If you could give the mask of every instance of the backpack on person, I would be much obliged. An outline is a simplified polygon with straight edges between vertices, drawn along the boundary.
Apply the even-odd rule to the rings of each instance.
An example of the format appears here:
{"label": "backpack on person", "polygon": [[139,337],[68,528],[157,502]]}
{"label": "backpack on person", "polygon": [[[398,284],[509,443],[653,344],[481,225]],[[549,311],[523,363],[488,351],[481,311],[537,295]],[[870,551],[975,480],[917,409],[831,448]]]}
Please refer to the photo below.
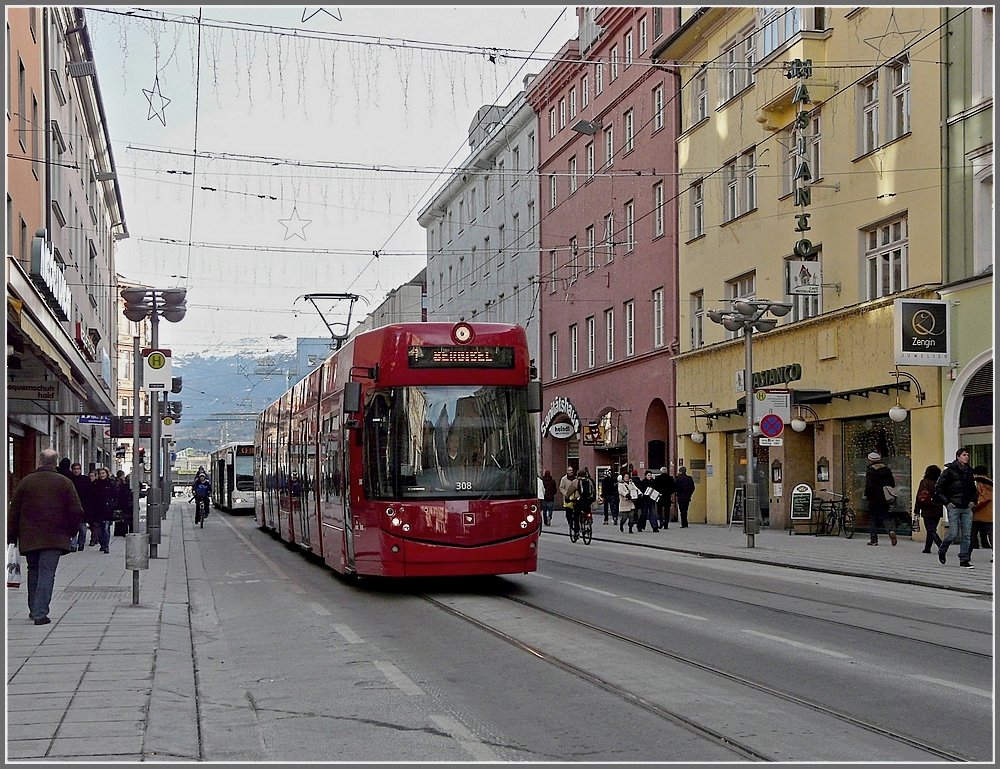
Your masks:
{"label": "backpack on person", "polygon": [[589,477],[581,476],[578,480],[578,494],[579,498],[591,501],[595,499],[594,486],[592,481]]}

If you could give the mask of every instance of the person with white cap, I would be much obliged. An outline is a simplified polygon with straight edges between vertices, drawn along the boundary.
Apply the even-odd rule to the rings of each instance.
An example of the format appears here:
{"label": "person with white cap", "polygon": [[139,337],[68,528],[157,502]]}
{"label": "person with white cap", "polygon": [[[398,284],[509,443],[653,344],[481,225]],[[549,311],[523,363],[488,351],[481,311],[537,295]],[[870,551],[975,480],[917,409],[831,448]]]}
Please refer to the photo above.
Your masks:
{"label": "person with white cap", "polygon": [[897,543],[896,526],[896,517],[891,510],[893,502],[887,499],[885,487],[895,488],[896,484],[894,477],[890,469],[882,462],[882,458],[879,452],[873,451],[866,455],[869,463],[865,477],[865,495],[867,502],[870,525],[870,539],[868,545],[878,545],[878,529],[883,524],[894,547]]}

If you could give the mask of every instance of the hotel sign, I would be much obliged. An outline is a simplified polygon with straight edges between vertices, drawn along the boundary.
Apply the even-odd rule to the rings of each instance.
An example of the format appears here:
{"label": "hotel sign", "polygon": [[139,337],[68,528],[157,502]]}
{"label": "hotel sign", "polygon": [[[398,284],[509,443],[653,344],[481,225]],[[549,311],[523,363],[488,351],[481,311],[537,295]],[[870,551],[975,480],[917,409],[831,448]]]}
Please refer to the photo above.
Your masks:
{"label": "hotel sign", "polygon": [[950,349],[950,302],[941,300],[921,300],[897,299],[894,303],[894,348],[896,365],[927,366],[949,366],[953,363]]}

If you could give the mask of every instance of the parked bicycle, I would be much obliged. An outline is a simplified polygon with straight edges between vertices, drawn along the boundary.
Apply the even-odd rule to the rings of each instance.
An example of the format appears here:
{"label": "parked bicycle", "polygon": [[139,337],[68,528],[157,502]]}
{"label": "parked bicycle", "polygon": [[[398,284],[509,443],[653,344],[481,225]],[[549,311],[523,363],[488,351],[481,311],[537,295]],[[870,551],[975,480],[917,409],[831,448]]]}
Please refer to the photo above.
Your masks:
{"label": "parked bicycle", "polygon": [[821,503],[821,509],[825,515],[822,519],[824,533],[829,535],[836,536],[842,532],[847,539],[853,538],[856,527],[856,515],[850,504],[849,496],[834,492],[823,490],[824,493],[835,498]]}

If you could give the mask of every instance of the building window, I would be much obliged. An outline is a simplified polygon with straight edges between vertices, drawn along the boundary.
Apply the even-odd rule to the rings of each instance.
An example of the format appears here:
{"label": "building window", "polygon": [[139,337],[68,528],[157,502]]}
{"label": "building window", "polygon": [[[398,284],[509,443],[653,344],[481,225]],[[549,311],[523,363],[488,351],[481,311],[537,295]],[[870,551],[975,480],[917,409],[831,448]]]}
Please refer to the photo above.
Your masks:
{"label": "building window", "polygon": [[690,309],[691,309],[690,320],[690,341],[691,349],[697,349],[704,345],[703,329],[704,327],[704,296],[703,291],[696,291],[691,294]]}
{"label": "building window", "polygon": [[653,7],[653,38],[656,39],[663,33],[663,7]]}
{"label": "building window", "polygon": [[908,57],[904,56],[887,65],[888,83],[891,93],[889,124],[890,135],[888,139],[896,139],[910,132],[910,65]]}
{"label": "building window", "polygon": [[664,94],[663,85],[661,84],[655,87],[652,92],[652,112],[653,132],[659,131],[664,125]]}
{"label": "building window", "polygon": [[579,263],[578,242],[575,236],[569,240],[570,252],[570,258],[569,281],[571,283],[576,282],[579,276]]}
{"label": "building window", "polygon": [[566,98],[561,98],[558,103],[559,111],[559,130],[565,128],[567,119],[566,102]]}
{"label": "building window", "polygon": [[973,173],[972,206],[972,246],[974,265],[974,273],[978,275],[994,266],[994,245],[992,225],[994,218],[993,157],[992,149],[986,152],[979,153],[970,159]]}
{"label": "building window", "polygon": [[724,221],[728,222],[734,219],[738,216],[739,208],[739,187],[737,169],[737,161],[734,159],[726,163],[723,169],[724,201]]}
{"label": "building window", "polygon": [[664,289],[661,287],[652,291],[651,300],[652,310],[653,344],[654,348],[659,348],[664,346]]}
{"label": "building window", "polygon": [[743,183],[743,197],[742,201],[744,214],[757,208],[756,193],[756,177],[755,150],[751,149],[741,156],[741,171]]}
{"label": "building window", "polygon": [[659,237],[664,234],[664,187],[662,181],[653,186],[653,238]]}
{"label": "building window", "polygon": [[535,208],[534,201],[529,201],[527,205],[527,233],[528,237],[526,243],[534,243],[534,232],[536,220],[535,215]]}
{"label": "building window", "polygon": [[490,266],[492,259],[492,253],[490,249],[490,237],[486,236],[483,240],[482,275],[484,283],[490,274]]}
{"label": "building window", "polygon": [[635,205],[634,200],[629,200],[624,205],[625,227],[625,239],[626,253],[630,253],[634,251],[636,246],[635,235]]}
{"label": "building window", "polygon": [[586,174],[588,179],[593,178],[595,171],[595,150],[593,142],[588,142],[585,148],[586,166]]}
{"label": "building window", "polygon": [[[804,268],[812,273],[808,278],[814,285],[819,283],[821,279],[821,258],[819,249],[815,249],[809,257],[803,258],[797,256],[785,261],[785,278],[786,286],[790,287],[794,284],[805,283],[800,275],[792,276],[793,269],[797,272],[802,272],[803,266],[800,262],[807,262],[810,266]],[[788,298],[792,306],[792,311],[789,317],[794,322],[817,316],[821,313],[821,293],[811,294],[794,294],[789,293]]]}
{"label": "building window", "polygon": [[465,212],[464,201],[459,201],[458,206],[458,229],[459,233],[464,232],[465,222]]}
{"label": "building window", "polygon": [[577,91],[576,86],[570,87],[569,96],[569,116],[571,120],[575,118],[577,114]]}
{"label": "building window", "polygon": [[756,208],[756,179],[755,150],[751,149],[725,165],[723,169],[723,179],[725,192],[724,207],[724,221],[728,222]]}
{"label": "building window", "polygon": [[870,300],[896,293],[906,288],[907,260],[907,243],[908,233],[907,218],[904,216],[864,232],[866,247],[865,257],[867,266],[867,298]]}
{"label": "building window", "polygon": [[762,57],[766,57],[792,37],[799,32],[801,20],[800,9],[787,7],[764,7],[761,12]]}
{"label": "building window", "polygon": [[645,52],[648,46],[648,40],[647,17],[644,15],[639,21],[638,27],[639,43],[639,52],[640,54]]}
{"label": "building window", "polygon": [[512,156],[512,174],[511,187],[517,186],[520,176],[520,151],[519,147],[514,147],[511,152]]}
{"label": "building window", "polygon": [[623,306],[625,322],[625,357],[632,357],[635,353],[635,305],[633,300],[625,301]]}
{"label": "building window", "polygon": [[581,99],[582,107],[585,108],[589,105],[590,99],[589,76],[586,75],[581,78]]}
{"label": "building window", "polygon": [[704,222],[704,197],[703,180],[698,180],[691,185],[691,238],[695,238],[704,235],[705,231]]}
{"label": "building window", "polygon": [[578,354],[578,326],[574,324],[569,327],[570,360],[571,368],[571,373],[577,373],[579,369]]}
{"label": "building window", "polygon": [[517,257],[522,246],[522,232],[520,225],[519,213],[514,212],[511,217],[512,231],[512,239],[511,243],[512,247],[512,259]]}
{"label": "building window", "polygon": [[527,136],[528,162],[527,170],[530,172],[535,169],[535,132],[529,132]]}
{"label": "building window", "polygon": [[703,66],[694,76],[692,86],[692,98],[693,102],[692,109],[692,124],[696,124],[708,118],[708,76],[707,67]]}
{"label": "building window", "polygon": [[550,139],[555,137],[557,132],[556,123],[556,112],[555,107],[551,108],[549,113],[550,131]]}
{"label": "building window", "polygon": [[483,176],[482,194],[484,211],[489,209],[490,204],[490,178],[488,174]]}
{"label": "building window", "polygon": [[626,69],[633,63],[634,53],[633,33],[630,29],[625,35],[624,40],[624,65]]}
{"label": "building window", "polygon": [[550,268],[549,293],[555,293],[556,291],[559,272],[559,265],[557,252],[554,250],[550,250],[549,254],[550,258]]}
{"label": "building window", "polygon": [[614,151],[613,126],[610,126],[604,130],[605,156],[605,166],[610,167],[613,165]]}
{"label": "building window", "polygon": [[471,285],[475,285],[477,281],[478,277],[477,248],[474,244],[472,247],[471,245],[469,264],[469,280]]}
{"label": "building window", "polygon": [[27,123],[28,121],[26,101],[27,88],[26,83],[26,71],[22,60],[18,56],[18,138],[22,152],[27,152],[28,143],[27,138]]}
{"label": "building window", "polygon": [[587,366],[591,369],[595,367],[596,363],[596,324],[594,316],[588,316],[585,321],[587,338]]}
{"label": "building window", "polygon": [[610,263],[613,261],[614,249],[614,224],[613,211],[604,216],[604,232],[606,247],[606,263]]}
{"label": "building window", "polygon": [[556,207],[558,203],[558,197],[557,176],[553,173],[550,177],[549,191],[550,193],[550,211]]}
{"label": "building window", "polygon": [[558,336],[556,332],[552,332],[549,337],[550,343],[550,351],[551,367],[550,371],[551,379],[554,380],[558,378]]}
{"label": "building window", "polygon": [[477,208],[476,204],[477,200],[477,191],[474,187],[470,189],[470,196],[469,215],[470,223],[476,220],[477,213]]}
{"label": "building window", "polygon": [[625,133],[624,142],[624,153],[627,154],[633,151],[634,147],[634,132],[635,128],[634,121],[634,109],[629,109],[624,114],[624,129]]}
{"label": "building window", "polygon": [[595,69],[595,95],[599,95],[603,92],[604,82],[604,61],[597,61]]}
{"label": "building window", "polygon": [[596,267],[596,234],[595,227],[592,225],[586,228],[587,244],[587,271],[592,272]]}
{"label": "building window", "polygon": [[576,192],[578,188],[577,163],[577,158],[574,154],[569,161],[569,177],[570,195]]}
{"label": "building window", "polygon": [[615,357],[614,332],[614,309],[609,309],[604,312],[605,318],[606,342],[606,362],[610,363],[614,361]]}
{"label": "building window", "polygon": [[878,146],[879,137],[878,114],[878,79],[876,74],[857,85],[860,105],[860,154],[866,154],[875,150]]}
{"label": "building window", "polygon": [[754,80],[753,72],[755,52],[754,41],[755,37],[752,26],[740,32],[734,40],[730,41],[722,56],[724,66],[722,96],[723,103],[731,99],[753,84]]}
{"label": "building window", "polygon": [[613,45],[610,50],[610,80],[613,82],[619,77],[619,49],[617,45]]}
{"label": "building window", "polygon": [[498,161],[497,168],[498,193],[496,198],[499,200],[504,196],[506,183],[505,172],[505,161],[501,159]]}

